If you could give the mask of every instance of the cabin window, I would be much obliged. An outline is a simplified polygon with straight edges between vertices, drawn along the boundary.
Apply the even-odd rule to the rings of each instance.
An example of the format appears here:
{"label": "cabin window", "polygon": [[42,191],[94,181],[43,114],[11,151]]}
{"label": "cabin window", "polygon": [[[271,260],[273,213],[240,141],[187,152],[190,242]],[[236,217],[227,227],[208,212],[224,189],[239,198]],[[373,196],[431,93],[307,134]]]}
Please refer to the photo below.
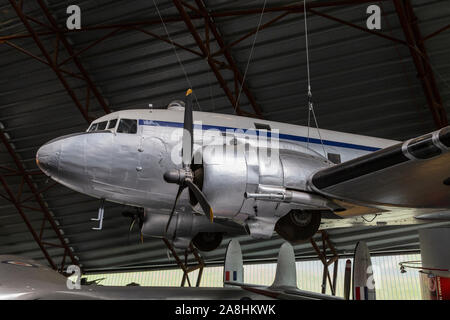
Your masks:
{"label": "cabin window", "polygon": [[108,121],[105,121],[101,122],[97,124],[97,129],[95,130],[105,130],[107,125]]}
{"label": "cabin window", "polygon": [[115,120],[110,120],[108,125],[107,128],[108,129],[113,129],[115,128],[117,123],[117,119],[113,119]]}
{"label": "cabin window", "polygon": [[339,154],[333,153],[329,153],[327,154],[328,160],[329,160],[333,163],[336,164],[340,164],[341,162],[341,155]]}
{"label": "cabin window", "polygon": [[123,133],[136,134],[137,132],[137,120],[131,119],[120,119],[120,120],[117,131],[119,133]]}

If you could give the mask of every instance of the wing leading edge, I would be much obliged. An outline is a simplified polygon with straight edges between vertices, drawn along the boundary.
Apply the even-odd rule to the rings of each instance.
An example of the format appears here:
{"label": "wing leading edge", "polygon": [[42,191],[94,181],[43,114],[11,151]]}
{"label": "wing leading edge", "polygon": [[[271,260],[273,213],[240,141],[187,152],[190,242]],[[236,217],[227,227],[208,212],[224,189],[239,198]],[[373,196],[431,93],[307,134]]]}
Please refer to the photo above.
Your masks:
{"label": "wing leading edge", "polygon": [[370,205],[412,208],[450,209],[450,125],[437,131],[375,152],[332,167],[319,171],[313,175],[310,184],[313,190],[329,197],[336,199]]}

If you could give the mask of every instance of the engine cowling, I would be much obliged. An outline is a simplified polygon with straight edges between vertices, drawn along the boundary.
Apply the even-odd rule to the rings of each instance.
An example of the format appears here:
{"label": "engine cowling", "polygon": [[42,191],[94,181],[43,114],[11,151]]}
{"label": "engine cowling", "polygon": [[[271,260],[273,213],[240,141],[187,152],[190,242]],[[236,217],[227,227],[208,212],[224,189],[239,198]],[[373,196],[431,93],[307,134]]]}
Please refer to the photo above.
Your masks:
{"label": "engine cowling", "polygon": [[227,156],[226,145],[207,147],[203,149],[203,182],[202,189],[213,209],[215,216],[225,217],[230,219],[240,212],[244,201],[244,196],[247,186],[247,178],[248,172],[245,153],[238,153],[233,156]]}
{"label": "engine cowling", "polygon": [[171,242],[176,248],[184,249],[188,247],[191,241],[202,251],[209,251],[214,249],[219,246],[224,233],[241,234],[244,232],[243,228],[237,225],[224,225],[216,223],[211,223],[203,216],[187,213],[179,212],[174,215],[167,231],[165,231],[169,218],[169,214],[157,213],[145,209],[145,217],[141,231],[144,236],[161,238],[165,238]]}
{"label": "engine cowling", "polygon": [[312,173],[319,169],[332,165],[329,161],[311,151],[303,152],[297,150],[258,148],[248,144],[236,142],[233,149],[230,145],[212,146],[203,149],[203,162],[202,167],[203,173],[202,189],[214,211],[214,215],[230,219],[245,220],[248,216],[269,217],[280,217],[288,213],[292,208],[289,204],[266,201],[262,201],[255,199],[246,199],[245,194],[252,194],[260,192],[265,187],[283,188],[293,190],[308,191],[307,182]]}

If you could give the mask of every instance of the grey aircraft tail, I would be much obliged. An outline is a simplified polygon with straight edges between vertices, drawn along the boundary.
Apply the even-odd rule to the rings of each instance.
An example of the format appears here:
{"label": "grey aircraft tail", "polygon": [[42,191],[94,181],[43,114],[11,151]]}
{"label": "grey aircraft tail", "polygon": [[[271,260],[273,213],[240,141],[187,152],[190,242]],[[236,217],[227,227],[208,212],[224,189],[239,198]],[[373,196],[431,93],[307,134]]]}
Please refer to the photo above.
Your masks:
{"label": "grey aircraft tail", "polygon": [[277,263],[275,279],[271,287],[272,289],[283,288],[297,288],[297,278],[295,261],[295,257],[293,247],[288,242],[282,243],[279,253]]}
{"label": "grey aircraft tail", "polygon": [[278,257],[275,279],[270,287],[251,284],[246,284],[233,281],[225,281],[224,283],[228,285],[238,286],[248,291],[272,298],[276,299],[297,300],[342,300],[342,298],[298,289],[297,284],[296,267],[294,250],[291,244],[286,242],[281,245]]}

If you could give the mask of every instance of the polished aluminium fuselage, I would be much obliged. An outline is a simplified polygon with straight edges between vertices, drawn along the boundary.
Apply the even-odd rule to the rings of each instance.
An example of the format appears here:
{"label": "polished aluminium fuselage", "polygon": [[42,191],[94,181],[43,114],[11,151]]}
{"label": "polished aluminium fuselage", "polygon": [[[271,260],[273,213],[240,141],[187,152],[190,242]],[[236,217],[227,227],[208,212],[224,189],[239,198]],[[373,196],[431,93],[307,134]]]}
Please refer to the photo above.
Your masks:
{"label": "polished aluminium fuselage", "polygon": [[[178,186],[164,182],[163,176],[168,170],[181,167],[181,163],[174,163],[173,159],[179,157],[183,123],[183,110],[154,110],[128,110],[112,113],[97,119],[94,123],[115,119],[135,119],[139,122],[137,134],[119,133],[114,130],[108,130],[78,133],[55,139],[42,146],[37,155],[38,164],[43,171],[56,181],[72,189],[90,196],[128,205],[153,209],[163,213],[171,209]],[[277,146],[278,150],[299,153],[309,153],[323,159],[327,158],[328,154],[338,154],[343,162],[395,144],[395,141],[324,130],[275,122],[229,115],[201,112],[194,112],[194,149],[199,150],[205,145],[213,143],[211,136],[223,136],[226,141],[240,136],[236,129],[246,132],[260,132],[265,131],[254,128],[262,125],[269,126],[272,134],[278,131],[279,142]],[[188,193],[184,192],[180,200],[181,209],[189,207]],[[207,135],[214,131],[216,135]],[[228,194],[223,194],[225,200]]]}
{"label": "polished aluminium fuselage", "polygon": [[252,299],[265,300],[270,298],[236,287],[159,287],[82,285],[78,288],[67,285],[67,278],[61,274],[35,261],[21,257],[5,255],[0,255],[0,300],[125,300],[227,300]]}

